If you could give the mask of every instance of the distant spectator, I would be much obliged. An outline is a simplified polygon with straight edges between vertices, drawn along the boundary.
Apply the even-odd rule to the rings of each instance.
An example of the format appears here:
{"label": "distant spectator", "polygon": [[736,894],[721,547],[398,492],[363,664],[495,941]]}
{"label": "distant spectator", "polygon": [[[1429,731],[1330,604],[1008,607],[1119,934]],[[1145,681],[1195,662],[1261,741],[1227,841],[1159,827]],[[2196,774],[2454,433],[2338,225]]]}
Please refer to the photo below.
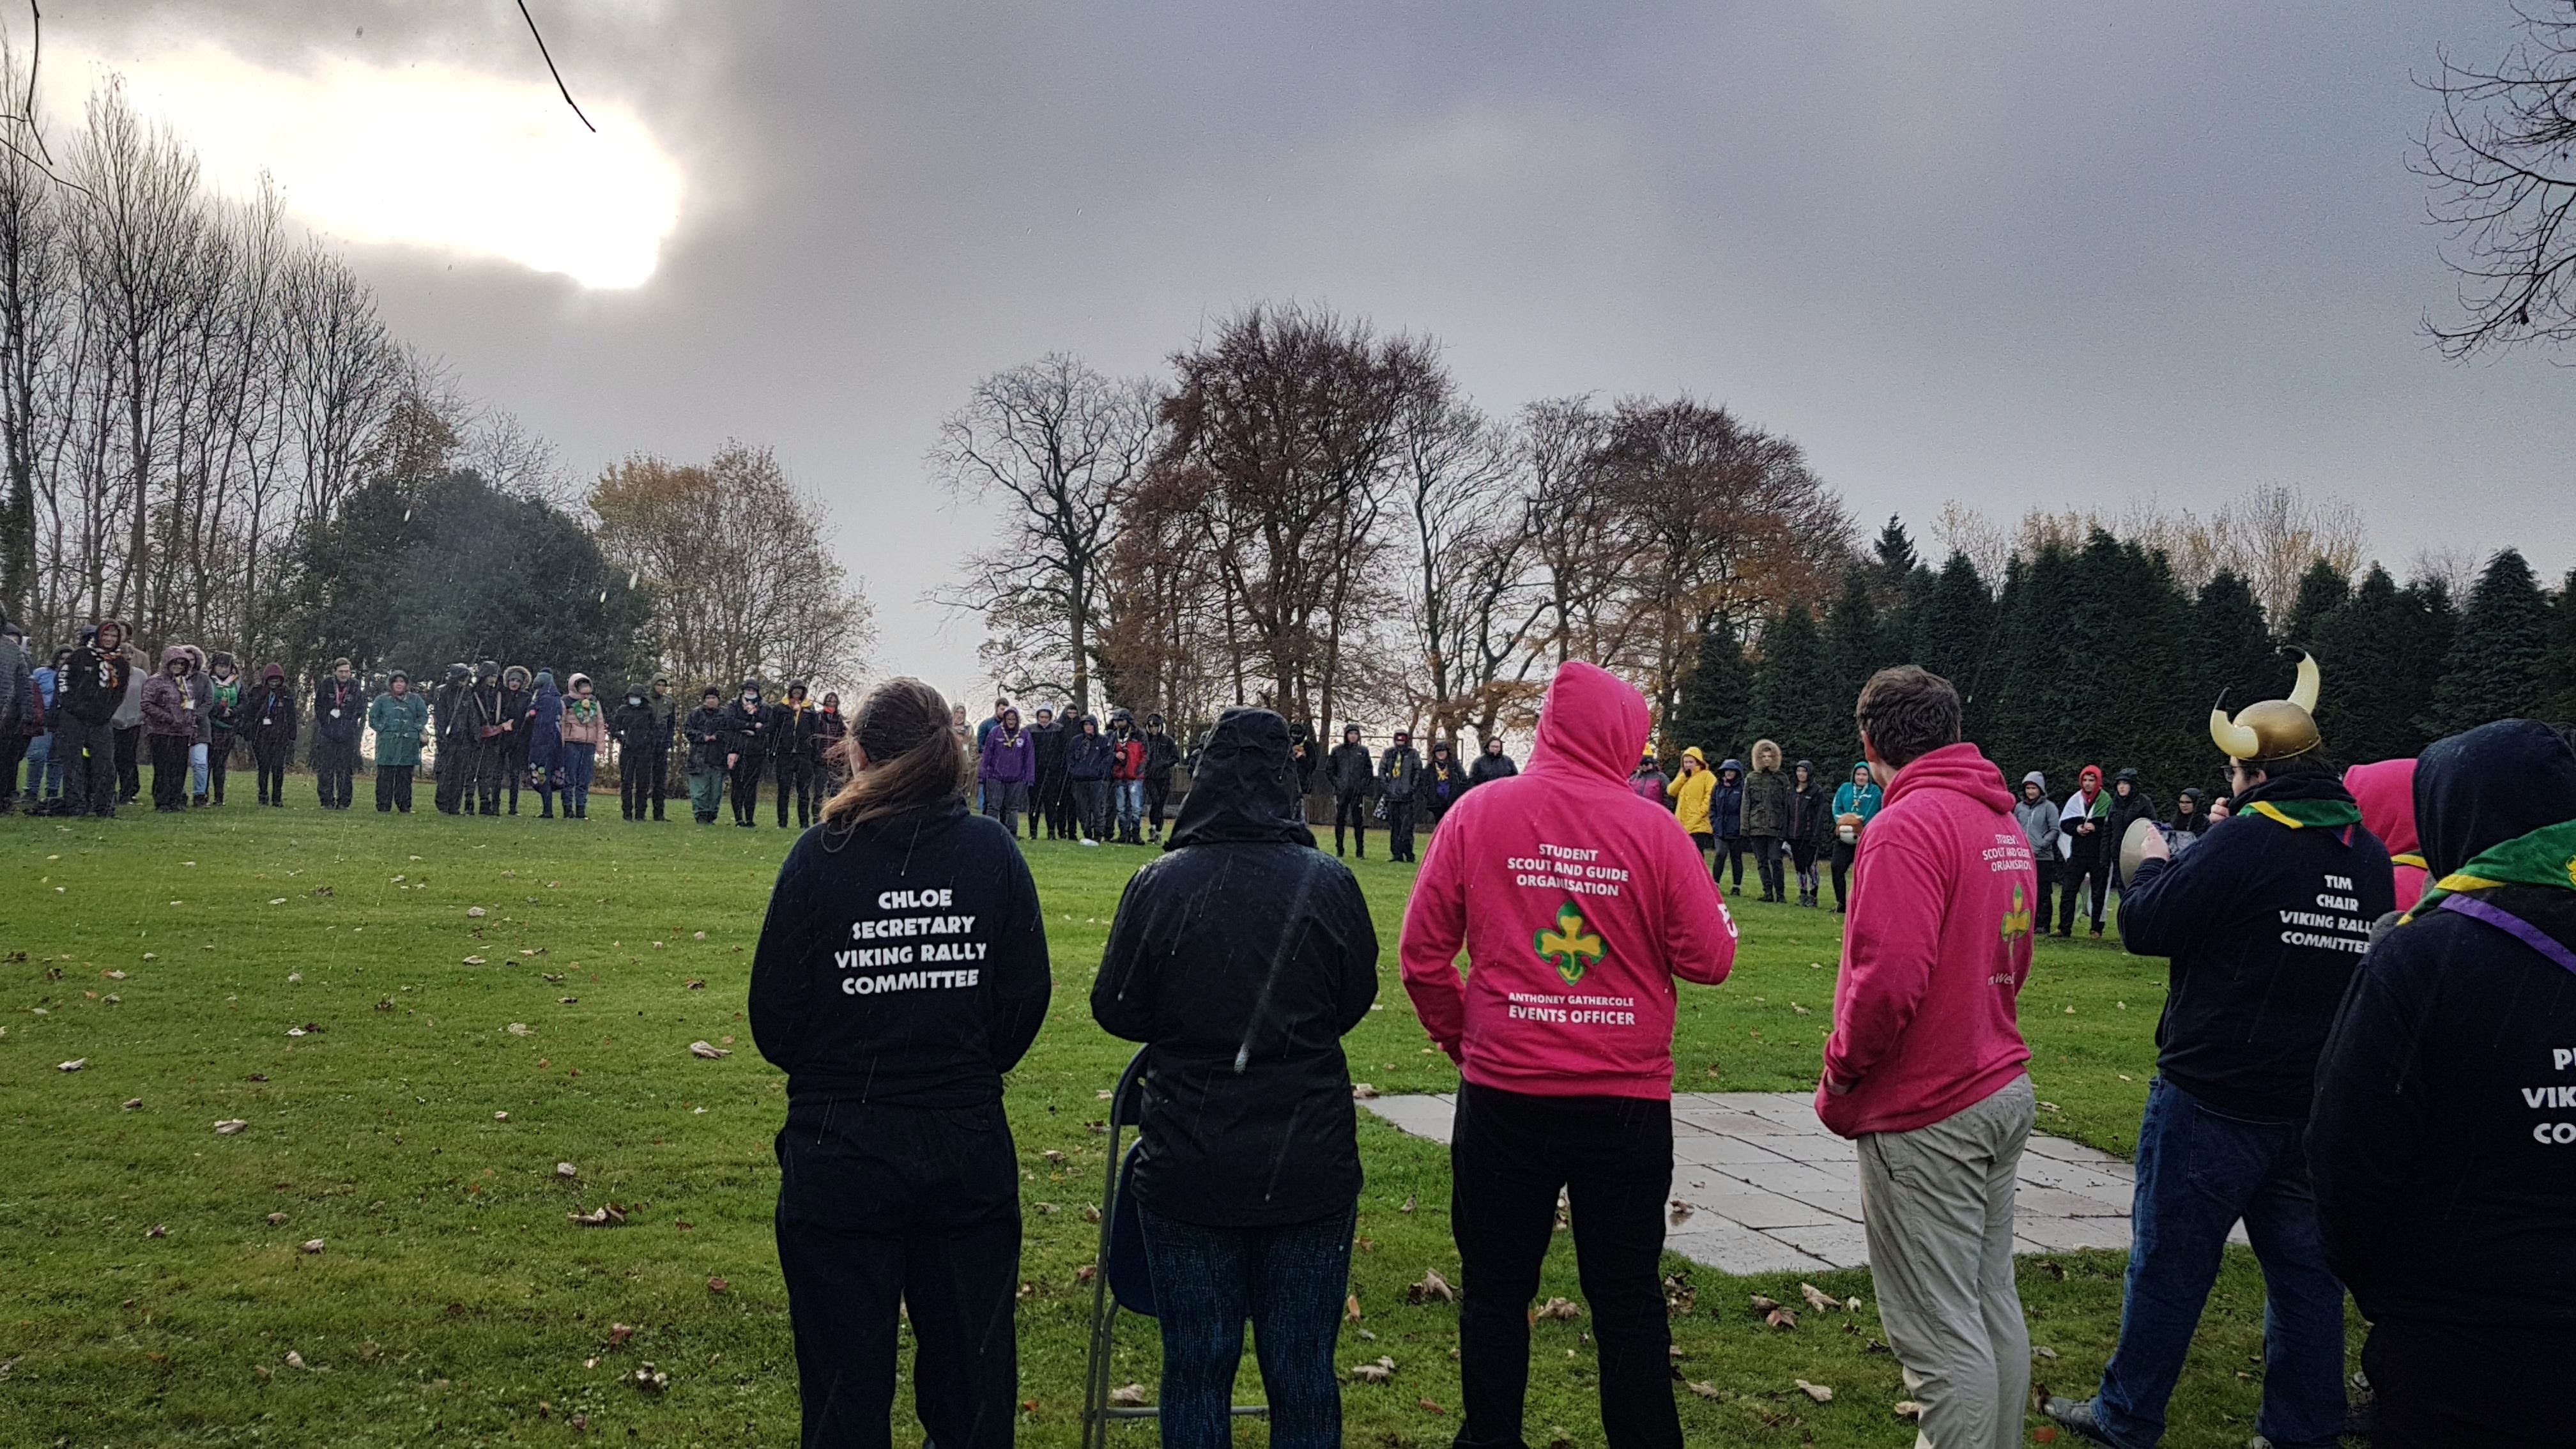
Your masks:
{"label": "distant spectator", "polygon": [[2401,758],[2349,767],[2342,778],[2363,812],[2363,825],[2380,838],[2391,854],[2397,910],[2412,910],[2429,881],[2427,862],[2419,837],[2416,817],[2415,784],[2419,767],[2417,758]]}
{"label": "distant spectator", "polygon": [[1837,912],[1847,912],[1849,891],[1848,876],[1856,861],[1859,841],[1881,807],[1884,795],[1866,759],[1854,764],[1849,778],[1836,789],[1834,797],[1834,833],[1832,872],[1837,895]]}
{"label": "distant spectator", "polygon": [[1723,872],[1717,877],[1724,893],[1741,896],[1745,859],[1752,849],[1742,827],[1744,769],[1741,761],[1731,756],[1719,762],[1709,804],[1709,815],[1719,856],[1715,863]]}
{"label": "distant spectator", "polygon": [[1180,746],[1166,730],[1164,717],[1158,712],[1147,715],[1143,740],[1145,748],[1142,778],[1143,795],[1149,843],[1160,843],[1173,779],[1172,772],[1181,762]]}
{"label": "distant spectator", "polygon": [[283,807],[285,772],[292,760],[299,729],[300,705],[286,684],[283,668],[272,663],[264,668],[261,682],[244,710],[257,774],[258,804]]}
{"label": "distant spectator", "polygon": [[31,670],[31,682],[39,715],[29,723],[37,728],[29,737],[25,762],[27,773],[22,803],[40,813],[59,810],[63,792],[63,758],[55,743],[63,718],[59,696],[60,680],[74,652],[67,648],[55,650],[47,664]]}
{"label": "distant spectator", "polygon": [[1111,742],[1101,733],[1097,715],[1085,714],[1079,721],[1077,733],[1067,741],[1067,777],[1076,816],[1077,840],[1097,844],[1109,833],[1112,760]]}
{"label": "distant spectator", "polygon": [[368,724],[375,734],[375,806],[378,812],[411,813],[413,777],[421,757],[422,739],[428,716],[426,701],[412,690],[407,672],[396,668],[388,676],[386,691],[370,702],[367,713]]}
{"label": "distant spectator", "polygon": [[186,683],[194,663],[185,647],[176,644],[165,647],[159,669],[143,685],[142,716],[152,768],[153,809],[161,814],[186,811],[190,747],[194,744],[197,723],[194,703]]}
{"label": "distant spectator", "polygon": [[848,732],[848,722],[841,710],[838,692],[827,690],[823,696],[816,723],[814,748],[822,799],[827,801],[846,784],[849,771],[843,748]]}
{"label": "distant spectator", "polygon": [[1799,906],[1813,908],[1819,904],[1820,887],[1818,861],[1820,853],[1829,855],[1836,836],[1831,792],[1815,779],[1812,761],[1798,760],[1793,771],[1792,823],[1788,840],[1792,863],[1799,883]]}
{"label": "distant spectator", "polygon": [[[504,744],[496,775],[502,783],[505,813],[515,816],[518,812],[520,788],[535,777],[530,760],[538,747],[537,730],[539,709],[530,670],[513,664],[502,671],[500,705],[502,714],[514,723],[502,736]],[[550,721],[558,716],[552,710],[559,707],[560,697],[546,716]],[[549,749],[559,748],[559,738]]]}
{"label": "distant spectator", "polygon": [[715,823],[722,805],[728,765],[729,733],[721,691],[711,684],[703,690],[700,704],[686,717],[683,726],[689,794],[693,818],[702,826]]}
{"label": "distant spectator", "polygon": [[1517,765],[1505,751],[1502,737],[1498,733],[1484,737],[1481,752],[1470,764],[1470,785],[1480,785],[1496,779],[1507,778],[1519,773]]}
{"label": "distant spectator", "polygon": [[1332,750],[1329,759],[1330,782],[1335,798],[1335,853],[1338,858],[1344,854],[1346,825],[1358,858],[1366,859],[1365,842],[1368,826],[1368,803],[1374,788],[1374,762],[1357,725],[1345,725],[1342,743]]}
{"label": "distant spectator", "polygon": [[1274,1444],[1317,1447],[1339,1442],[1342,1416],[1334,1365],[1362,1173],[1343,1037],[1366,1018],[1377,991],[1378,943],[1367,905],[1349,869],[1317,851],[1297,794],[1286,722],[1269,710],[1229,709],[1218,719],[1165,854],[1138,870],[1121,899],[1090,999],[1093,1018],[1112,1035],[1147,1044],[1135,1182],[1163,1339],[1160,1442],[1175,1449],[1223,1449],[1234,1442],[1230,1404],[1247,1319],[1255,1331]]}
{"label": "distant spectator", "polygon": [[[120,795],[117,717],[129,695],[139,691],[121,622],[111,620],[100,623],[87,642],[72,652],[57,678],[56,697],[60,713],[51,751],[66,776],[61,812],[71,815],[113,816]],[[135,700],[136,731],[140,732],[140,695]]]}
{"label": "distant spectator", "polygon": [[2174,817],[2165,833],[2175,854],[2179,854],[2198,840],[2211,824],[2207,811],[2207,792],[2197,786],[2185,787],[2176,798]]}
{"label": "distant spectator", "polygon": [[1049,706],[1039,706],[1029,730],[1037,772],[1028,807],[1030,838],[1066,839],[1073,835],[1066,763],[1070,731]]}
{"label": "distant spectator", "polygon": [[1421,802],[1423,815],[1429,827],[1435,830],[1445,813],[1462,798],[1471,784],[1467,771],[1456,759],[1448,741],[1434,742],[1430,759],[1426,764],[1421,782]]}
{"label": "distant spectator", "polygon": [[141,795],[140,763],[144,731],[141,712],[141,690],[154,671],[139,648],[128,635],[121,640],[117,652],[125,665],[123,694],[110,719],[114,730],[113,747],[117,786],[115,801],[120,806],[134,803]]}
{"label": "distant spectator", "polygon": [[12,812],[17,806],[19,767],[26,754],[30,725],[42,720],[42,704],[38,702],[29,653],[19,632],[0,613],[0,816]]}
{"label": "distant spectator", "polygon": [[2060,806],[2060,825],[2065,861],[2061,878],[2063,887],[2056,935],[2069,939],[2079,909],[2078,894],[2089,890],[2089,902],[2085,907],[2092,937],[2103,936],[2108,867],[2118,844],[2105,830],[2113,802],[2104,789],[2100,767],[2088,764],[2079,771],[2079,788]]}
{"label": "distant spectator", "polygon": [[1016,838],[1019,814],[1027,805],[1028,792],[1036,774],[1035,742],[1024,728],[1017,708],[1004,707],[999,727],[984,734],[978,780],[984,805],[981,813],[997,821]]}
{"label": "distant spectator", "polygon": [[1677,821],[1703,854],[1713,850],[1715,843],[1711,810],[1715,778],[1708,769],[1702,749],[1695,745],[1683,749],[1678,775],[1663,787]]}
{"label": "distant spectator", "polygon": [[[501,706],[501,714],[516,721],[509,749],[515,752],[540,800],[542,818],[554,818],[556,794],[564,794],[565,818],[571,818],[566,780],[566,756],[563,731],[564,697],[551,670],[536,670],[524,710],[518,709],[505,693]],[[504,772],[514,776],[522,771],[511,769]]]}
{"label": "distant spectator", "polygon": [[208,671],[209,693],[209,734],[208,757],[210,800],[215,807],[224,804],[229,763],[244,730],[242,711],[248,686],[232,653],[219,650],[212,654]]}
{"label": "distant spectator", "polygon": [[[668,795],[668,777],[671,749],[680,732],[679,703],[671,696],[667,678],[657,677],[652,681],[646,703],[652,715],[654,732],[646,763],[651,775],[649,786],[651,817],[654,821],[665,821],[665,802]],[[643,818],[640,800],[638,820]]]}
{"label": "distant spectator", "polygon": [[205,652],[196,645],[183,645],[191,663],[184,681],[190,696],[190,711],[194,718],[195,732],[189,751],[189,803],[194,806],[204,806],[209,799],[209,747],[212,736],[211,718],[213,691],[207,676]]}
{"label": "distant spectator", "polygon": [[1109,730],[1111,763],[1110,774],[1118,841],[1124,844],[1142,844],[1143,782],[1146,749],[1129,710],[1122,708],[1113,711]]}
{"label": "distant spectator", "polygon": [[776,817],[778,828],[787,828],[792,798],[797,829],[807,828],[817,816],[816,776],[811,768],[815,722],[818,711],[804,682],[791,680],[774,712],[771,740],[771,757],[777,792]]}
{"label": "distant spectator", "polygon": [[315,733],[311,752],[320,806],[326,809],[346,809],[350,807],[353,775],[359,761],[360,738],[368,705],[361,683],[354,678],[351,661],[345,657],[334,660],[329,673],[317,684],[313,706]]}
{"label": "distant spectator", "polygon": [[2034,904],[2035,929],[2044,933],[2052,917],[2052,891],[2059,881],[2063,861],[2058,806],[2048,798],[2045,775],[2035,769],[2025,774],[2014,810],[2016,823],[2022,828],[2033,852],[2036,882]]}
{"label": "distant spectator", "polygon": [[1911,1396],[1921,1404],[1918,1443],[1950,1449],[2005,1449],[2022,1443],[2032,1350],[2014,1276],[2015,1179],[2037,1109],[2016,1009],[2033,960],[2032,874],[2023,860],[2003,774],[1961,735],[1961,700],[1948,681],[1908,665],[1877,672],[1863,689],[1856,710],[1867,764],[1890,783],[1885,805],[1862,834],[1856,868],[1860,890],[1848,923],[1815,1108],[1828,1128],[1857,1142],[1864,1226],[1882,1324]]}
{"label": "distant spectator", "polygon": [[[2114,778],[2112,790],[2112,806],[2103,832],[2111,873],[2116,877],[2120,847],[2131,825],[2142,819],[2161,825],[2161,817],[2141,781],[2140,772],[2132,766],[2120,770]],[[2114,879],[2113,884],[2119,887],[2125,898],[2126,882]]]}
{"label": "distant spectator", "polygon": [[1400,730],[1395,733],[1390,747],[1381,755],[1376,774],[1376,788],[1386,820],[1390,861],[1414,862],[1414,821],[1420,777],[1423,771],[1420,755],[1412,746],[1410,732]]}
{"label": "distant spectator", "polygon": [[2422,898],[2396,897],[2412,917],[2374,939],[2318,1061],[2308,1147],[2327,1259],[2371,1327],[2360,1358],[2375,1396],[2370,1442],[2378,1449],[2566,1445],[2576,1427],[2557,1377],[2576,1354],[2576,1152],[2566,1096],[2576,1025],[2576,737],[2567,727],[2508,719],[2433,743],[2417,760],[2362,767],[2375,794],[2403,763],[2412,769],[2411,819],[2436,886]]}
{"label": "distant spectator", "polygon": [[726,757],[735,826],[746,828],[756,827],[762,767],[769,754],[769,733],[773,718],[770,708],[763,702],[761,687],[757,680],[744,679],[734,701],[724,706]]}
{"label": "distant spectator", "polygon": [[650,787],[656,770],[652,755],[656,733],[655,712],[643,689],[630,686],[623,703],[609,716],[609,736],[616,745],[621,794],[621,819],[631,822],[645,820],[651,800]]}
{"label": "distant spectator", "polygon": [[1631,793],[1661,807],[1667,806],[1666,779],[1657,757],[1652,748],[1642,751],[1637,767],[1628,778],[1628,786]]}
{"label": "distant spectator", "polygon": [[595,697],[592,682],[587,674],[575,673],[570,676],[571,694],[563,702],[559,728],[564,803],[567,818],[587,820],[587,797],[594,778],[597,753],[608,737],[603,707]]}
{"label": "distant spectator", "polygon": [[1783,851],[1790,826],[1793,789],[1784,767],[1781,746],[1768,739],[1757,741],[1752,750],[1752,771],[1745,780],[1741,815],[1744,835],[1751,843],[1765,902],[1786,903]]}

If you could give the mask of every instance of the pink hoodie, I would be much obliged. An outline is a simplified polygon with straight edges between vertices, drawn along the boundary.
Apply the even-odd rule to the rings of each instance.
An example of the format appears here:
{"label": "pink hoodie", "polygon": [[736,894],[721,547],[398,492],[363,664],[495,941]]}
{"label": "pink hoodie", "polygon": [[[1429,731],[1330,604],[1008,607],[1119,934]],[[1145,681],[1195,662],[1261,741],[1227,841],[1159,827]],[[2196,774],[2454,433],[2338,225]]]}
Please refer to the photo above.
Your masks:
{"label": "pink hoodie", "polygon": [[[1594,665],[1574,661],[1560,668],[1550,686],[1528,766],[1518,775],[1479,785],[1450,810],[1434,835],[1407,908],[1399,946],[1405,987],[1431,1037],[1475,1084],[1532,1095],[1670,1098],[1676,976],[1708,985],[1724,980],[1735,955],[1736,929],[1702,860],[1670,810],[1630,792],[1627,781],[1650,729],[1649,709],[1637,691]],[[1463,981],[1455,961],[1462,943],[1469,959]]]}
{"label": "pink hoodie", "polygon": [[2017,995],[2031,967],[2037,893],[2032,851],[2012,814],[2013,797],[1998,769],[1970,742],[1927,753],[1900,771],[1860,844],[1834,1006],[1834,1026],[1823,1057],[1825,1079],[1856,1084],[1838,1096],[1820,1082],[1815,1109],[1827,1127],[1843,1137],[1911,1130],[1951,1117],[2019,1077],[2030,1054],[2017,1027]]}
{"label": "pink hoodie", "polygon": [[2391,855],[2395,879],[2395,901],[2400,911],[2411,909],[2422,896],[2428,877],[2416,827],[2413,788],[2417,760],[2410,757],[2353,766],[2346,771],[2343,780],[2362,812],[2364,826],[2381,840]]}

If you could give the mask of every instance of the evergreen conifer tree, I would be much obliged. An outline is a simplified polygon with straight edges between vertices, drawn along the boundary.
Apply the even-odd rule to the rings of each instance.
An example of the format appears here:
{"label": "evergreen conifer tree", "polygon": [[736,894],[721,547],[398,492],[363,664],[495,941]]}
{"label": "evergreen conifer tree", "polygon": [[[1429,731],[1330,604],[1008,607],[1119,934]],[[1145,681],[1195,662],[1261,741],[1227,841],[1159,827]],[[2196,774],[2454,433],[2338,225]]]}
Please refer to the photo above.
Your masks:
{"label": "evergreen conifer tree", "polygon": [[1695,667],[1680,689],[1677,713],[1666,729],[1666,743],[1673,752],[1696,744],[1713,763],[1730,755],[1741,755],[1750,742],[1744,726],[1753,701],[1754,673],[1732,631],[1722,625],[1701,635]]}
{"label": "evergreen conifer tree", "polygon": [[1950,680],[1963,696],[1969,737],[1983,741],[1987,702],[1983,696],[1987,663],[1996,643],[1997,600],[1966,554],[1954,551],[1909,610],[1910,660]]}
{"label": "evergreen conifer tree", "polygon": [[2303,574],[2291,609],[2278,634],[2284,643],[2312,647],[2321,623],[2350,598],[2351,581],[2327,559],[2319,556]]}
{"label": "evergreen conifer tree", "polygon": [[2576,723],[2576,569],[2571,569],[2552,602],[2548,651],[2549,688],[2544,701],[2542,719],[2561,724]]}
{"label": "evergreen conifer tree", "polygon": [[1871,674],[1892,661],[1882,638],[1878,608],[1872,599],[1869,574],[1858,566],[1846,571],[1843,590],[1832,606],[1825,623],[1825,656],[1836,687],[1854,701]]}
{"label": "evergreen conifer tree", "polygon": [[2433,713],[2437,734],[2449,736],[2499,719],[2536,716],[2542,708],[2548,683],[2549,602],[2520,551],[2508,548],[2497,553],[2480,576],[2459,619],[2434,696]]}
{"label": "evergreen conifer tree", "polygon": [[2331,756],[2343,762],[2361,763],[2416,754],[2427,741],[2421,728],[2441,666],[2440,657],[2423,653],[2427,634],[2426,601],[2417,591],[2399,588],[2384,568],[2374,563],[2343,605],[2318,622],[2312,644],[2324,679],[2317,720]]}
{"label": "evergreen conifer tree", "polygon": [[1803,756],[1828,758],[1857,745],[1852,717],[1853,697],[1840,693],[1822,638],[1807,607],[1798,603],[1773,620],[1765,632],[1746,733],[1749,738],[1769,738],[1778,742],[1791,760]]}

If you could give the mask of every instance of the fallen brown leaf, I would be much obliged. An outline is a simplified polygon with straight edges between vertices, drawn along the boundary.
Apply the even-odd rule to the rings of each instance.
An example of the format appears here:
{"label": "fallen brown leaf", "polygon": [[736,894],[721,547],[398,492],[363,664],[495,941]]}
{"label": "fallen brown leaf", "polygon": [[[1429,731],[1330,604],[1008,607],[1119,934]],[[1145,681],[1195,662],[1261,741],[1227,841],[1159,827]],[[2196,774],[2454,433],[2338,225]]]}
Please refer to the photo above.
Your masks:
{"label": "fallen brown leaf", "polygon": [[1427,1269],[1423,1278],[1408,1286],[1405,1292],[1406,1302],[1417,1305],[1431,1302],[1452,1303],[1457,1301],[1456,1289],[1435,1269]]}
{"label": "fallen brown leaf", "polygon": [[1418,1399],[1418,1407],[1433,1414],[1445,1414],[1445,1410],[1441,1405],[1426,1397]]}
{"label": "fallen brown leaf", "polygon": [[289,1220],[289,1215],[282,1211],[275,1211],[267,1215],[265,1221],[272,1226],[280,1226],[286,1224]]}
{"label": "fallen brown leaf", "polygon": [[1345,1321],[1355,1323],[1361,1321],[1362,1313],[1359,1301],[1354,1293],[1346,1296],[1344,1311]]}
{"label": "fallen brown leaf", "polygon": [[66,1073],[77,1072],[84,1069],[86,1065],[86,1058],[76,1058],[59,1063],[57,1070]]}
{"label": "fallen brown leaf", "polygon": [[1396,1367],[1395,1361],[1390,1357],[1382,1356],[1373,1362],[1355,1365],[1348,1370],[1348,1375],[1354,1382],[1379,1383],[1387,1382],[1394,1374]]}
{"label": "fallen brown leaf", "polygon": [[692,1055],[706,1059],[721,1059],[732,1054],[728,1049],[717,1047],[704,1040],[698,1040],[690,1043],[687,1049]]}
{"label": "fallen brown leaf", "polygon": [[609,1226],[622,1225],[626,1220],[626,1211],[611,1201],[590,1212],[575,1212],[567,1214],[568,1220],[578,1226]]}
{"label": "fallen brown leaf", "polygon": [[1692,1393],[1705,1399],[1714,1400],[1722,1399],[1723,1393],[1713,1384],[1706,1381],[1689,1381],[1686,1386]]}
{"label": "fallen brown leaf", "polygon": [[1111,1390],[1108,1396],[1108,1403],[1114,1407],[1143,1407],[1147,1402],[1147,1393],[1141,1383],[1132,1382]]}
{"label": "fallen brown leaf", "polygon": [[1354,1083],[1352,1090],[1352,1095],[1355,1100],[1363,1101],[1376,1099],[1380,1095],[1377,1088],[1369,1083]]}
{"label": "fallen brown leaf", "polygon": [[325,1250],[325,1240],[319,1237],[303,1241],[299,1246],[300,1251],[307,1254],[319,1254]]}
{"label": "fallen brown leaf", "polygon": [[1842,1310],[1842,1302],[1809,1283],[1801,1282],[1798,1286],[1800,1294],[1811,1308],[1818,1313],[1830,1315]]}
{"label": "fallen brown leaf", "polygon": [[659,1370],[650,1361],[640,1365],[628,1375],[623,1376],[621,1381],[648,1395],[659,1395],[667,1390],[671,1381],[667,1373]]}
{"label": "fallen brown leaf", "polygon": [[1918,1402],[1910,1400],[1899,1400],[1892,1407],[1892,1411],[1897,1418],[1911,1422],[1919,1421],[1924,1407]]}
{"label": "fallen brown leaf", "polygon": [[721,1294],[727,1292],[730,1286],[728,1280],[720,1276],[711,1276],[707,1281],[707,1286],[710,1292]]}
{"label": "fallen brown leaf", "polygon": [[1821,1404],[1831,1402],[1834,1396],[1833,1390],[1829,1387],[1811,1382],[1801,1378],[1792,1380],[1797,1388],[1815,1402]]}
{"label": "fallen brown leaf", "polygon": [[1551,1297],[1531,1313],[1531,1321],[1570,1321],[1580,1316],[1581,1308],[1570,1300],[1560,1297]]}
{"label": "fallen brown leaf", "polygon": [[213,1130],[219,1135],[237,1135],[246,1129],[247,1123],[244,1119],[226,1119],[215,1122]]}

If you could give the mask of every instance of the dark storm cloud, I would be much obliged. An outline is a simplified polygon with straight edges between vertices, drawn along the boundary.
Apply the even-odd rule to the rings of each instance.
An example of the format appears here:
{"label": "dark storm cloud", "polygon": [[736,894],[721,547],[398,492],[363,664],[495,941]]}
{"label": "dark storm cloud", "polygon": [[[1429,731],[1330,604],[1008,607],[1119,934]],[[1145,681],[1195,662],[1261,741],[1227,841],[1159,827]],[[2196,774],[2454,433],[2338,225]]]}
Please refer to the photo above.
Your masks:
{"label": "dark storm cloud", "polygon": [[[2125,11],[2032,4],[1477,6],[591,4],[535,5],[575,94],[623,100],[686,169],[684,215],[650,284],[603,294],[506,266],[375,247],[359,255],[402,333],[453,361],[466,385],[551,434],[584,471],[633,448],[702,456],[730,434],[770,442],[841,519],[840,547],[882,608],[886,660],[969,696],[976,628],[919,602],[988,524],[928,490],[919,457],[975,376],[1062,347],[1117,372],[1149,371],[1212,316],[1253,298],[1307,297],[1440,338],[1465,384],[1494,409],[1561,392],[1696,392],[1797,438],[1865,520],[1901,510],[1918,528],[1951,496],[1998,514],[2147,498],[2206,511],[2247,487],[2282,481],[2362,506],[2375,553],[2399,565],[2420,546],[2522,543],[2551,574],[2576,563],[2566,375],[2535,354],[2464,368],[2439,361],[2416,329],[2449,295],[2405,154],[2428,100],[2408,82],[2444,44],[2483,58],[2506,40],[2506,8],[2179,4]],[[313,5],[118,7],[128,45],[180,26],[238,48],[439,58],[549,85],[511,6]],[[96,12],[52,17],[114,49]]]}

